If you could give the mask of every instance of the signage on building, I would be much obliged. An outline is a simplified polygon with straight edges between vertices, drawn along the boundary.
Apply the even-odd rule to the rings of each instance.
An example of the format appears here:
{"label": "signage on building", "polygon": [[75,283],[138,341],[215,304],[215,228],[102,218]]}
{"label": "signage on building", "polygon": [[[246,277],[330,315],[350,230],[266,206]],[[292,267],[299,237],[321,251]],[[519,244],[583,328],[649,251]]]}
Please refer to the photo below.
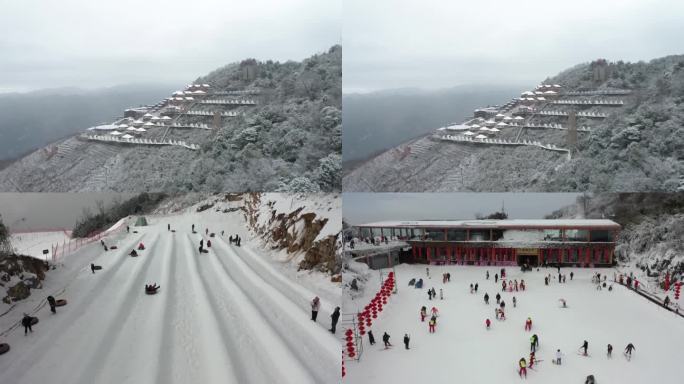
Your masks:
{"label": "signage on building", "polygon": [[516,251],[518,255],[527,255],[538,256],[539,254],[539,249],[531,248],[517,248]]}

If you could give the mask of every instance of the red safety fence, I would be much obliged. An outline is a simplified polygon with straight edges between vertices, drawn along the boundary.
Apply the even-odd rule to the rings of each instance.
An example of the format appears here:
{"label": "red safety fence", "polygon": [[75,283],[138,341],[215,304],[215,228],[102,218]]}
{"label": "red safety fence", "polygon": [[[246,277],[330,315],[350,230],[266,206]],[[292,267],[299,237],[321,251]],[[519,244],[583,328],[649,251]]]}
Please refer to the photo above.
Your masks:
{"label": "red safety fence", "polygon": [[52,262],[55,263],[62,258],[79,250],[83,247],[87,245],[100,240],[107,236],[117,233],[123,230],[125,226],[121,225],[112,230],[93,232],[88,237],[82,238],[70,238],[69,241],[63,241],[62,244],[57,243],[52,245],[51,248]]}
{"label": "red safety fence", "polygon": [[[383,310],[383,306],[388,304],[388,299],[392,293],[395,286],[394,272],[389,272],[387,279],[383,283],[380,289],[372,300],[365,306],[364,311],[357,313],[358,323],[357,329],[361,337],[366,334],[366,327],[370,328],[373,322]],[[351,359],[357,359],[358,353],[355,343],[354,330],[350,328],[345,331],[346,343],[346,349],[342,351]]]}

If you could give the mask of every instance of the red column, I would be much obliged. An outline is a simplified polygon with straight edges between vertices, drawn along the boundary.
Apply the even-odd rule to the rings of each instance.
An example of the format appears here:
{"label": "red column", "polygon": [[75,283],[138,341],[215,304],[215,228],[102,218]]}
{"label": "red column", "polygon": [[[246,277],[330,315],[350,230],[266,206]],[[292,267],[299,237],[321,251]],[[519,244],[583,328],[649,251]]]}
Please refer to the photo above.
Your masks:
{"label": "red column", "polygon": [[415,263],[416,259],[416,247],[414,244],[412,247],[412,252],[413,260]]}

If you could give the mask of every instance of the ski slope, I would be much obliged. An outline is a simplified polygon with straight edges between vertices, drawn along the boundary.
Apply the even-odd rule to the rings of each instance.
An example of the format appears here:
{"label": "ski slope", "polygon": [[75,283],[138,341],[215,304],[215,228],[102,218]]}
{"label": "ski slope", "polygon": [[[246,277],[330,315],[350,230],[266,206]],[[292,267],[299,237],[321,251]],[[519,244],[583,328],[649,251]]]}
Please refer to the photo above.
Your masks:
{"label": "ski slope", "polygon": [[[311,321],[309,302],[317,293],[279,274],[263,250],[251,247],[253,242],[240,214],[209,211],[197,213],[190,210],[185,214],[147,217],[150,227],[131,227],[131,231],[105,238],[108,246],[117,245],[118,249],[105,252],[98,243],[89,245],[64,259],[64,267],[49,273],[42,291],[34,290],[31,297],[0,318],[1,333],[21,318],[22,312],[31,312],[49,293],[68,300],[68,306],[58,308],[55,316],[44,306],[34,314],[41,319],[32,333],[25,337],[20,326],[1,336],[0,341],[11,344],[10,352],[0,357],[0,382],[17,384],[47,382],[83,384],[90,383],[330,383],[338,381],[340,369],[340,344],[330,332],[330,314],[336,304],[323,300],[317,324]],[[145,295],[145,283],[158,283],[162,289],[155,295]],[[242,248],[228,244],[228,236],[238,233],[243,237]],[[208,254],[198,254],[199,240],[213,242]],[[146,247],[136,259],[127,255],[141,241]],[[93,274],[88,266],[92,262],[104,269]],[[216,234],[215,239],[205,235],[205,227]],[[190,233],[193,222],[198,233]],[[174,229],[175,233],[167,231],[167,223]]]}
{"label": "ski slope", "polygon": [[[561,269],[568,276],[564,285],[552,280],[549,286],[544,286],[544,274],[558,275],[553,268],[523,273],[517,268],[507,268],[507,278],[526,280],[526,292],[500,293],[506,304],[506,321],[499,321],[494,318],[495,297],[502,285],[494,283],[494,275],[501,267],[430,266],[431,279],[427,279],[425,265],[401,265],[396,268],[398,293],[392,296],[372,326],[376,344],[370,347],[366,334],[363,339],[363,353],[360,361],[346,361],[347,383],[456,383],[513,383],[521,381],[517,374],[519,358],[529,359],[531,334],[539,335],[540,347],[536,355],[540,362],[532,370],[528,369],[527,383],[583,383],[587,375],[594,374],[598,383],[676,383],[682,380],[680,366],[684,341],[684,319],[659,307],[616,283],[611,293],[607,289],[597,291],[590,277],[596,272],[607,273],[612,280],[613,271],[608,269]],[[364,298],[344,301],[343,313],[351,313],[363,308],[380,285],[378,271],[371,271]],[[428,322],[420,322],[419,311],[423,304],[429,310],[435,305],[440,312],[435,334],[428,334]],[[630,362],[623,356],[624,348],[631,342],[637,347]],[[589,341],[589,357],[580,356],[577,352],[584,339]],[[557,349],[561,349],[564,359],[562,366],[551,364]],[[425,279],[423,290],[408,286],[409,279]],[[386,330],[391,336],[392,349],[384,350],[382,336]],[[523,331],[527,316],[533,319],[533,332]],[[411,336],[410,350],[405,350],[402,339],[406,332]],[[428,300],[427,290],[434,287],[439,298],[432,301]],[[451,272],[451,283],[441,284],[443,272]],[[606,355],[607,343],[613,344],[613,357],[609,360]],[[468,286],[479,283],[478,294],[471,294]],[[560,308],[558,298],[566,299],[568,308]],[[491,330],[486,331],[485,318],[492,320]],[[485,292],[489,292],[490,302],[487,306],[483,299]],[[512,296],[516,296],[518,303],[513,309]],[[440,287],[444,293],[444,300],[439,299]],[[485,279],[486,269],[490,272],[490,280]],[[570,280],[570,271],[574,271],[574,280]]]}
{"label": "ski slope", "polygon": [[45,232],[31,232],[13,233],[11,236],[11,242],[17,253],[45,260],[45,255],[41,252],[46,249],[52,251],[52,247],[57,245],[61,246],[62,244],[67,243],[71,240],[70,233],[63,231],[47,231]]}

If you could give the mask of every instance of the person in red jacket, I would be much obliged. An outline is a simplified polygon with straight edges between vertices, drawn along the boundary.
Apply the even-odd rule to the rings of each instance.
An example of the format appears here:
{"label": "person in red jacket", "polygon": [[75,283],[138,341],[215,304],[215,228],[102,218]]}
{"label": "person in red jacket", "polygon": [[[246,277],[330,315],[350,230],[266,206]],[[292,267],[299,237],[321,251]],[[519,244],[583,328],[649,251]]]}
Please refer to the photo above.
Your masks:
{"label": "person in red jacket", "polygon": [[489,330],[490,328],[491,323],[490,319],[487,318],[485,322],[486,326],[486,329]]}
{"label": "person in red jacket", "polygon": [[532,321],[530,317],[528,317],[525,324],[525,331],[531,331],[532,323]]}
{"label": "person in red jacket", "polygon": [[421,322],[425,322],[424,321],[427,315],[427,311],[425,306],[423,306],[420,311]]}
{"label": "person in red jacket", "polygon": [[434,333],[435,332],[436,322],[436,316],[433,315],[429,322],[429,331],[430,333]]}

